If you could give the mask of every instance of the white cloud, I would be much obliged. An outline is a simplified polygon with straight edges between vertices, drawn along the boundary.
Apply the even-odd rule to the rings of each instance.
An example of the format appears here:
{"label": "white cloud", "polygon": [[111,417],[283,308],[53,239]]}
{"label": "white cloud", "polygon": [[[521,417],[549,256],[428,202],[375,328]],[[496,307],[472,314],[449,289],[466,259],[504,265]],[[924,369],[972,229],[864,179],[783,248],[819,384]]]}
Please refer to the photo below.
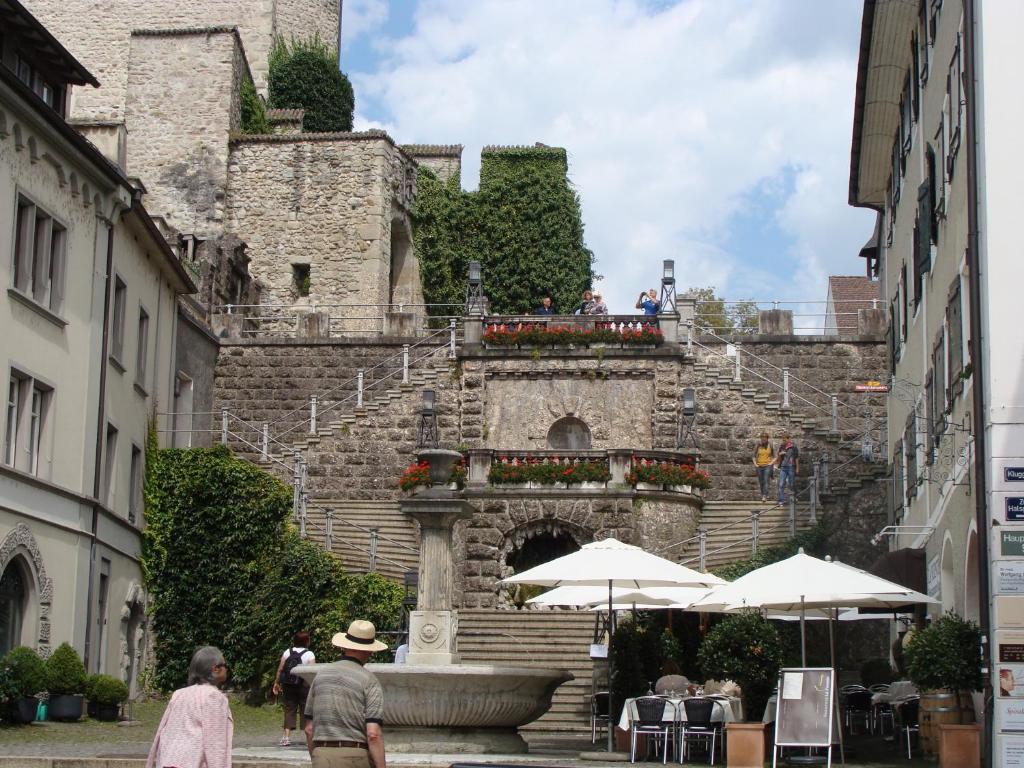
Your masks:
{"label": "white cloud", "polygon": [[[481,145],[546,143],[568,148],[571,177],[582,197],[588,245],[595,251],[606,297],[614,311],[631,308],[637,292],[658,280],[661,259],[675,257],[681,284],[715,284],[728,298],[825,298],[827,273],[859,273],[862,267],[855,254],[872,228],[871,214],[847,208],[846,195],[860,3],[855,2],[693,0],[672,4],[625,0],[419,0],[410,35],[375,43],[382,57],[377,72],[352,71],[358,106],[376,120],[357,119],[357,126],[385,126],[400,142],[465,144],[463,185],[476,186]],[[778,233],[761,254],[737,254],[727,250],[728,233],[754,191],[768,184]],[[788,190],[770,186],[788,170],[795,180]]]}
{"label": "white cloud", "polygon": [[343,6],[343,25],[342,32],[344,40],[350,41],[362,35],[373,33],[383,26],[388,17],[388,0],[344,0]]}

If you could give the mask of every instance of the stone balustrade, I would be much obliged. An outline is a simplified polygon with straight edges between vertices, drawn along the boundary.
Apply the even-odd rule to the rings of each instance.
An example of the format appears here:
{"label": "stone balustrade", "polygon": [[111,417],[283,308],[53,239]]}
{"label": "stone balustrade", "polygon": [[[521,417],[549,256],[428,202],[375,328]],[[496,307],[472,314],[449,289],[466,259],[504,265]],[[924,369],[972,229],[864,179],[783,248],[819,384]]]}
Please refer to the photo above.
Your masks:
{"label": "stone balustrade", "polygon": [[[635,462],[659,463],[664,462],[699,467],[700,454],[692,451],[653,450],[624,448],[603,450],[566,450],[562,449],[530,450],[472,449],[467,451],[468,461],[468,472],[467,485],[472,488],[488,485],[492,466],[499,464],[554,464],[568,468],[583,463],[595,463],[607,468],[609,479],[589,488],[628,485],[628,476]],[[555,489],[557,485],[552,484],[550,488]]]}

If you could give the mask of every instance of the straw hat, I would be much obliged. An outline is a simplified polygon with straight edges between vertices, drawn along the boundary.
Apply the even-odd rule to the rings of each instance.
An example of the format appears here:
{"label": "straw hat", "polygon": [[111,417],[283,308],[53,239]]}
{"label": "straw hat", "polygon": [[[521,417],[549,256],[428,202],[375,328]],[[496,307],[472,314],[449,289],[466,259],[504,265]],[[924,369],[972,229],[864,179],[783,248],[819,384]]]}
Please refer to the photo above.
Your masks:
{"label": "straw hat", "polygon": [[353,620],[350,624],[347,632],[337,632],[332,639],[332,645],[344,649],[368,651],[373,652],[387,650],[388,646],[375,639],[375,627],[373,623],[363,620]]}

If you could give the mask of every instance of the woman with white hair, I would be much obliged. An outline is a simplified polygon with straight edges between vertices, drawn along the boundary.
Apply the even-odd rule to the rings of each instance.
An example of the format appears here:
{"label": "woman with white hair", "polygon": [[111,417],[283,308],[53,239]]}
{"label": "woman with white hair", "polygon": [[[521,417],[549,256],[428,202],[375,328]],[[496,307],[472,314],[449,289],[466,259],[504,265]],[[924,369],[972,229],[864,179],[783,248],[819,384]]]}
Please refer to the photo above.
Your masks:
{"label": "woman with white hair", "polygon": [[218,688],[227,680],[227,666],[220,650],[212,646],[205,646],[196,650],[189,665],[187,686],[174,692],[166,709],[153,741],[147,761],[147,768],[230,768],[233,736],[233,721],[227,698]]}
{"label": "woman with white hair", "polygon": [[585,313],[589,315],[603,315],[608,314],[607,306],[603,300],[601,293],[597,292],[593,293],[592,301]]}

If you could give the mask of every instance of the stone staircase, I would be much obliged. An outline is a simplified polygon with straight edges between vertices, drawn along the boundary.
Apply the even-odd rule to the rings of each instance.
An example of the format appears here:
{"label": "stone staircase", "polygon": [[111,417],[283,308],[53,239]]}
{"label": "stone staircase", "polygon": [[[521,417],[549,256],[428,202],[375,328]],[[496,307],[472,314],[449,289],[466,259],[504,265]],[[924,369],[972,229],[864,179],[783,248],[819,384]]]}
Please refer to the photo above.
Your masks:
{"label": "stone staircase", "polygon": [[536,721],[526,726],[524,730],[531,731],[574,733],[589,732],[590,700],[594,662],[588,656],[592,640],[595,614],[587,611],[561,610],[525,610],[463,609],[459,612],[458,643],[463,662],[468,663],[545,667],[567,669],[576,679],[563,684],[556,690],[550,710]]}
{"label": "stone staircase", "polygon": [[370,572],[372,530],[377,533],[374,571],[390,579],[401,583],[406,571],[417,571],[419,544],[416,524],[400,512],[398,503],[353,500],[347,501],[311,499],[307,511],[307,535],[310,540],[323,545],[326,527],[326,508],[333,512],[332,538],[333,550],[341,559],[347,571],[355,573]]}

